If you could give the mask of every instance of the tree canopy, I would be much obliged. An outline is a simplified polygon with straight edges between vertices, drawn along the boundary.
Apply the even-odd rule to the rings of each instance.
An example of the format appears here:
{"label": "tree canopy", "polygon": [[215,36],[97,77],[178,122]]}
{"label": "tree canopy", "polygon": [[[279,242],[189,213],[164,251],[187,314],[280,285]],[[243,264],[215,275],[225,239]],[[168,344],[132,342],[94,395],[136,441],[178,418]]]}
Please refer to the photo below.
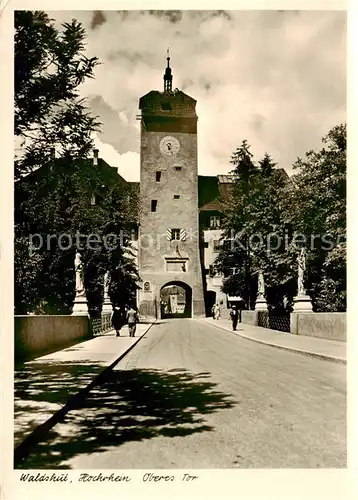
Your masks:
{"label": "tree canopy", "polygon": [[[315,311],[336,311],[345,310],[346,292],[346,245],[345,241],[346,221],[346,125],[342,124],[333,128],[323,140],[324,147],[318,151],[309,151],[303,159],[298,159],[294,165],[294,175],[289,179],[284,171],[278,168],[268,153],[256,164],[246,139],[230,158],[235,168],[232,172],[234,181],[231,199],[226,205],[224,216],[224,242],[216,262],[217,270],[226,276],[222,290],[229,294],[243,296],[249,306],[253,307],[257,288],[257,273],[262,270],[265,280],[268,305],[279,307],[285,294],[291,301],[297,290],[297,257],[301,247],[305,247],[307,251],[307,269],[305,275],[305,286],[312,299]],[[236,269],[236,274],[230,273],[230,269]]]}
{"label": "tree canopy", "polygon": [[303,159],[298,159],[294,166],[295,173],[292,178],[292,187],[287,197],[285,214],[286,218],[296,231],[306,236],[308,250],[308,260],[307,287],[313,298],[316,310],[339,311],[345,310],[346,306],[346,123],[334,126],[322,140],[324,146],[317,151],[308,151]]}
{"label": "tree canopy", "polygon": [[[118,297],[118,291],[127,286],[129,296],[136,289],[138,277],[130,252],[129,232],[136,224],[136,195],[112,167],[101,160],[95,165],[87,158],[93,146],[92,134],[98,129],[99,123],[86,106],[86,101],[80,98],[80,85],[88,78],[94,78],[94,69],[99,62],[96,57],[87,58],[85,54],[85,31],[79,22],[64,23],[58,31],[51,20],[44,12],[15,11],[15,133],[23,142],[23,146],[15,161],[15,263],[15,310],[18,315],[31,311],[50,314],[67,314],[71,312],[75,293],[75,274],[74,263],[76,250],[80,250],[85,268],[85,286],[91,315],[97,315],[102,308],[104,275],[107,270],[111,273],[110,296],[115,303],[125,301],[125,296]],[[109,234],[119,236],[118,241],[108,245]],[[88,244],[89,236],[93,240]]]}
{"label": "tree canopy", "polygon": [[93,147],[91,135],[100,126],[97,117],[93,116],[86,106],[85,100],[80,98],[79,87],[86,79],[94,77],[94,69],[99,63],[97,57],[88,58],[85,54],[85,31],[81,24],[74,19],[71,23],[64,23],[61,30],[57,30],[46,13],[38,11],[15,11],[15,62],[14,133],[22,142],[22,149],[15,159],[15,179],[44,165],[50,161],[53,153],[53,147],[56,146],[59,156],[85,158]]}

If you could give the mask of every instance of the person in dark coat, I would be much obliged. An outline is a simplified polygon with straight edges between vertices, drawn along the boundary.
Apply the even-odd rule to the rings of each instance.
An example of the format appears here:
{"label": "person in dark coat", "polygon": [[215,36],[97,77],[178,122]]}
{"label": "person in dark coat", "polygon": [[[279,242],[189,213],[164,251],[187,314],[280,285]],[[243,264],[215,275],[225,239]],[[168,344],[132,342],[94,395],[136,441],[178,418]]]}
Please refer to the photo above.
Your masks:
{"label": "person in dark coat", "polygon": [[232,322],[233,331],[236,331],[239,318],[239,312],[236,305],[234,304],[231,309],[230,314],[230,315]]}
{"label": "person in dark coat", "polygon": [[115,306],[113,311],[111,319],[112,325],[116,332],[116,336],[120,336],[120,330],[122,326],[122,314],[120,308],[117,306]]}
{"label": "person in dark coat", "polygon": [[283,305],[285,312],[286,313],[288,314],[294,311],[293,310],[292,304],[290,299],[285,295],[283,299]]}

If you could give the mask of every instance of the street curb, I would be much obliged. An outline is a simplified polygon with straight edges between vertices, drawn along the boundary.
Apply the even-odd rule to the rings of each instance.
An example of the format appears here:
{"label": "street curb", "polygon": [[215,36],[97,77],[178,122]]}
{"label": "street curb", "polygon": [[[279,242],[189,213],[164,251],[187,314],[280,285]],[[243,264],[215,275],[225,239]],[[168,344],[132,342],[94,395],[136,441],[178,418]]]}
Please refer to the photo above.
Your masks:
{"label": "street curb", "polygon": [[253,338],[240,333],[236,331],[235,332],[227,328],[217,324],[206,322],[212,325],[225,331],[236,335],[242,338],[265,345],[266,345],[289,351],[324,360],[342,364],[347,364],[347,361],[344,359],[331,356],[323,354],[316,353],[311,351],[307,351],[302,349],[298,349],[291,347],[262,340]]}
{"label": "street curb", "polygon": [[48,419],[33,430],[14,450],[14,468],[26,460],[32,449],[45,435],[50,430],[58,423],[64,419],[68,412],[74,409],[89,393],[95,386],[102,382],[107,375],[138,343],[142,339],[155,323],[157,321],[153,321],[139,338],[128,348],[116,358],[97,375],[94,378],[87,386],[81,389],[67,400],[63,407],[58,410]]}

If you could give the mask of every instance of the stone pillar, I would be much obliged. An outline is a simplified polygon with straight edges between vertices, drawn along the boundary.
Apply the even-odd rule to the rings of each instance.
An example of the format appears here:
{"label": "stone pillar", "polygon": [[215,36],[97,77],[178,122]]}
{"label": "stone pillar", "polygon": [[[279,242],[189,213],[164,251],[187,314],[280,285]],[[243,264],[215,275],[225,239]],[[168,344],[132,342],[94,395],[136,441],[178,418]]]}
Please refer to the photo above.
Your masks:
{"label": "stone pillar", "polygon": [[79,252],[76,252],[75,261],[76,283],[76,294],[73,309],[72,315],[88,315],[88,305],[84,285],[84,273],[83,264],[81,260],[81,256]]}
{"label": "stone pillar", "polygon": [[258,294],[255,305],[255,311],[268,311],[267,304],[264,294],[265,288],[264,281],[264,277],[262,271],[260,271],[258,275]]}
{"label": "stone pillar", "polygon": [[104,300],[102,308],[102,314],[105,313],[112,312],[112,304],[109,297],[109,283],[110,281],[109,272],[106,272],[104,276]]}
{"label": "stone pillar", "polygon": [[297,296],[294,297],[294,301],[293,312],[312,312],[312,307],[311,298],[308,296],[304,287],[304,272],[306,268],[306,252],[304,248],[302,248],[300,253],[297,258],[298,264],[298,289]]}
{"label": "stone pillar", "polygon": [[291,312],[290,315],[290,333],[293,334],[298,334],[298,313],[296,312]]}
{"label": "stone pillar", "polygon": [[139,315],[142,317],[154,319],[158,317],[156,307],[157,303],[160,303],[160,287],[155,286],[152,281],[146,280],[143,284],[143,288],[140,290],[138,290],[137,301],[139,311]]}

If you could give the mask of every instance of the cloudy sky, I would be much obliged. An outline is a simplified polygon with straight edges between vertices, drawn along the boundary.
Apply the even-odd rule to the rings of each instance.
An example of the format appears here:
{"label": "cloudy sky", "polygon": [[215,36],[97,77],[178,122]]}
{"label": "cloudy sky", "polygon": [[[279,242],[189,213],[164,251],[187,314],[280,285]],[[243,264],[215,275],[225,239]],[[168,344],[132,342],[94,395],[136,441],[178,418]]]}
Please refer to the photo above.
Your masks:
{"label": "cloudy sky", "polygon": [[95,139],[102,158],[112,165],[128,180],[139,181],[139,129],[137,119],[139,97],[152,90],[162,90],[167,47],[169,46],[174,77],[173,88],[179,88],[197,100],[198,121],[199,173],[209,175],[227,173],[230,169],[229,159],[232,152],[246,138],[257,161],[267,151],[281,167],[292,173],[292,162],[308,150],[320,147],[320,140],[332,127],[346,119],[346,13],[338,11],[98,11],[57,11],[48,13],[58,24],[75,18],[82,22],[87,31],[87,51],[89,56],[97,56],[102,64],[96,70],[95,79],[82,85],[82,92],[89,100],[90,108],[103,122],[102,133]]}

